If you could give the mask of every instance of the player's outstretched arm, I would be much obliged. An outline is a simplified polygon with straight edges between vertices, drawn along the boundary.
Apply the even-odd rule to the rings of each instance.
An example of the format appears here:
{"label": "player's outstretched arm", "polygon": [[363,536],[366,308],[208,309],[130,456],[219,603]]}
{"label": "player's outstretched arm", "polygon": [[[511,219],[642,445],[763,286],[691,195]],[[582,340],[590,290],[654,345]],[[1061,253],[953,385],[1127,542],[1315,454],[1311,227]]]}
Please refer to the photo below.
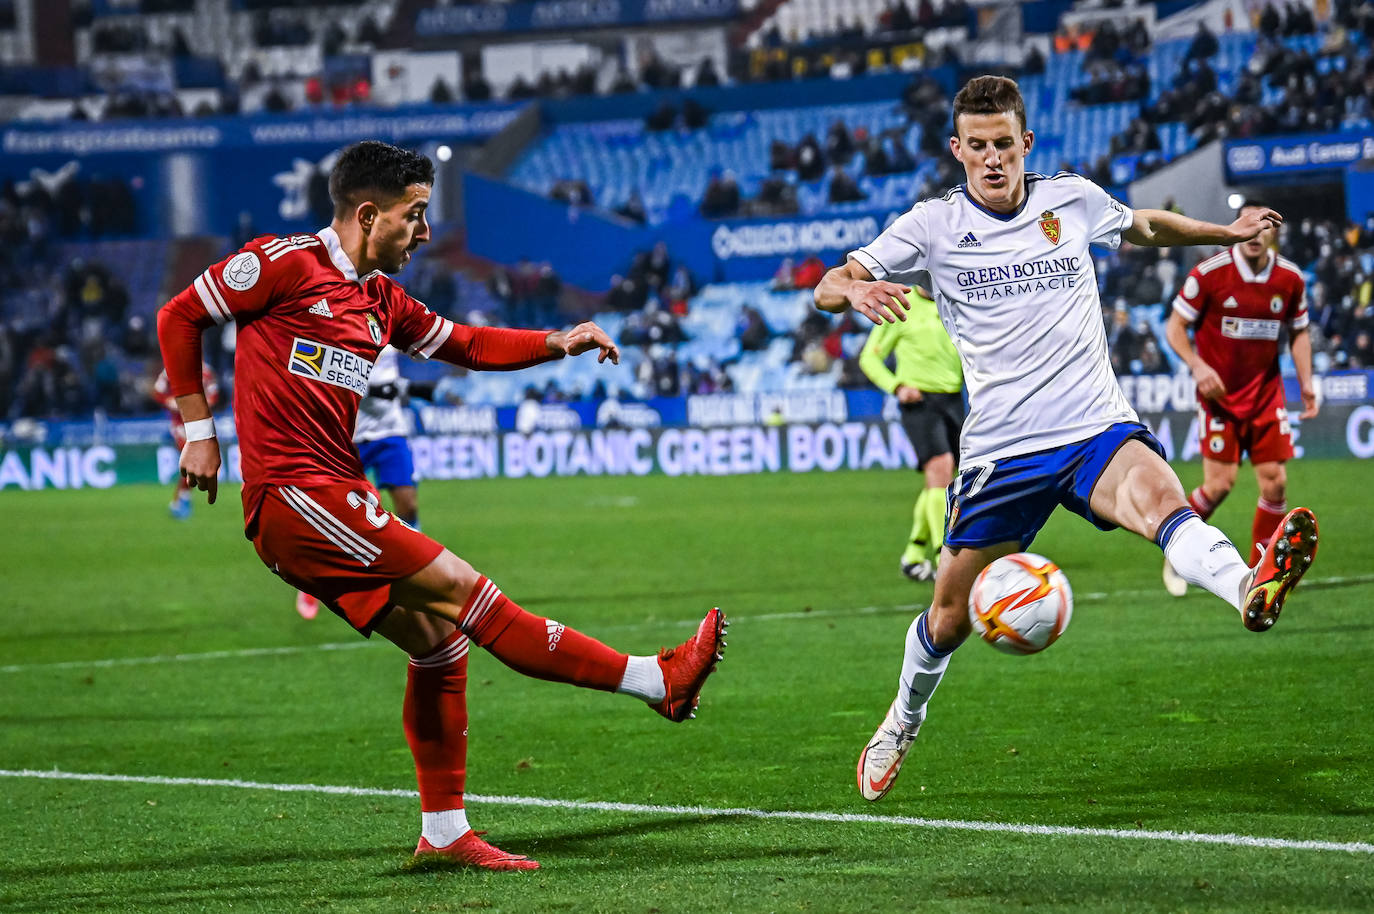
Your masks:
{"label": "player's outstretched arm", "polygon": [[1245,209],[1233,223],[1225,226],[1194,219],[1171,211],[1143,209],[1134,210],[1132,225],[1121,234],[1125,240],[1140,246],[1164,247],[1177,245],[1234,244],[1254,238],[1266,227],[1283,225],[1283,217],[1272,209],[1254,207]]}
{"label": "player's outstretched arm", "polygon": [[826,273],[814,291],[814,301],[818,309],[832,313],[839,313],[851,307],[877,324],[904,321],[910,306],[905,297],[911,291],[910,287],[874,278],[869,270],[854,260],[849,258],[844,265],[833,268]]}
{"label": "player's outstretched arm", "polygon": [[554,331],[549,333],[545,340],[545,344],[551,353],[575,356],[599,348],[597,361],[602,364],[609,358],[613,364],[619,364],[620,353],[617,346],[599,325],[589,321],[579,324],[568,331]]}

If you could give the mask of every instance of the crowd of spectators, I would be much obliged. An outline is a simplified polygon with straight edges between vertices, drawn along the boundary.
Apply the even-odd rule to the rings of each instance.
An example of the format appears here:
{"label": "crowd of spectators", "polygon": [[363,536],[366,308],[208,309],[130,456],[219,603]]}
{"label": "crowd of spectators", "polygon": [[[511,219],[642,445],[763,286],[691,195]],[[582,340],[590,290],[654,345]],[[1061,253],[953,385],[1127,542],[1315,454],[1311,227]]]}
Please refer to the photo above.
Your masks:
{"label": "crowd of spectators", "polygon": [[1283,133],[1339,130],[1347,121],[1369,120],[1374,114],[1370,95],[1374,95],[1374,63],[1366,49],[1374,34],[1374,5],[1364,0],[1335,0],[1331,24],[1317,53],[1288,46],[1282,39],[1316,34],[1318,29],[1309,5],[1290,3],[1282,10],[1269,3],[1259,15],[1259,42],[1228,95],[1219,88],[1218,76],[1209,61],[1219,49],[1216,36],[1202,24],[1187,50],[1182,71],[1154,103],[1143,108],[1142,117],[1151,123],[1182,121],[1199,144],[1220,138],[1258,137]]}
{"label": "crowd of spectators", "polygon": [[73,165],[52,174],[35,173],[29,182],[6,182],[0,189],[0,419],[91,414],[96,408],[115,415],[149,410],[145,389],[151,381],[129,367],[156,353],[154,329],[145,317],[132,308],[128,289],[117,273],[99,259],[63,258],[63,242],[92,241],[134,233],[138,212],[131,189],[121,181],[99,177],[83,178]]}
{"label": "crowd of spectators", "polygon": [[[535,77],[520,76],[503,88],[504,99],[560,98],[596,94],[619,94],[690,86],[709,87],[735,81],[854,76],[874,66],[935,66],[959,60],[953,44],[928,53],[919,41],[930,30],[967,25],[970,11],[965,0],[903,2],[894,0],[877,20],[862,27],[858,19],[838,18],[833,28],[814,35],[782,35],[776,25],[759,33],[760,50],[770,55],[766,67],[750,67],[744,50],[723,71],[717,58],[707,56],[688,66],[667,61],[648,45],[639,50],[633,68],[622,63],[609,78],[602,78],[594,64],[542,71]],[[175,99],[175,86],[153,89],[101,85],[106,95],[122,94],[121,104],[101,106],[94,111],[77,107],[76,118],[174,117],[240,113],[245,103],[270,112],[288,111],[300,105],[364,106],[374,103],[370,92],[359,92],[357,79],[336,79],[321,73],[310,76],[264,78],[250,57],[248,64],[224,81],[217,104],[203,99],[186,106]],[[325,0],[288,1],[256,0],[236,4],[252,16],[251,33],[255,48],[318,48],[323,59],[335,59],[351,50],[380,46],[384,38],[383,25],[367,14],[347,25],[311,11]],[[171,61],[197,56],[182,25],[155,30],[136,16],[94,17],[88,4],[77,4],[72,13],[75,28],[89,27],[92,50],[98,55],[139,55]],[[467,56],[458,86],[439,77],[432,85],[428,96],[433,103],[492,100],[498,96],[477,57]],[[143,0],[138,12],[193,12],[194,4],[181,0]],[[227,69],[229,61],[204,61]],[[261,92],[252,91],[264,82],[271,83]],[[893,50],[892,41],[906,42]]]}
{"label": "crowd of spectators", "polygon": [[21,295],[10,297],[7,313],[0,326],[0,417],[9,418],[88,414],[95,408],[114,415],[148,410],[150,405],[142,400],[141,389],[125,369],[129,359],[152,355],[157,347],[148,321],[139,315],[130,316],[128,291],[103,263],[74,260],[61,272],[51,262],[6,263],[2,271],[30,283]]}
{"label": "crowd of spectators", "polygon": [[[1121,30],[1109,19],[1087,28],[1064,26],[1054,36],[1052,46],[1057,53],[1074,48],[1084,50],[1084,63],[1089,80],[1070,91],[1070,98],[1084,105],[1089,105],[1143,100],[1149,97],[1151,85],[1146,58],[1151,48],[1151,36],[1143,21],[1135,17]],[[1043,72],[1043,65],[1037,49],[1024,66],[1028,72]]]}
{"label": "crowd of spectators", "polygon": [[[500,314],[492,316],[497,322],[524,327],[555,327],[561,325],[560,299],[563,289],[562,280],[548,263],[534,261],[527,257],[521,257],[512,271],[499,266],[488,279],[488,289],[500,308]],[[445,300],[445,290],[441,290],[439,295],[434,298],[434,305],[440,307]],[[435,274],[446,277],[448,285],[453,282],[451,273]],[[448,314],[457,306],[455,302],[449,305]],[[426,280],[423,274],[420,278],[421,290]]]}
{"label": "crowd of spectators", "polygon": [[[852,130],[841,120],[835,120],[827,130],[824,140],[809,132],[795,145],[780,139],[771,141],[769,156],[769,175],[760,183],[757,195],[745,199],[735,174],[726,169],[711,172],[700,206],[700,213],[708,218],[794,215],[800,211],[797,188],[798,183],[816,183],[828,176],[827,200],[833,204],[861,202],[868,198],[858,178],[908,173],[917,169],[916,154],[906,146],[907,128],[892,128],[873,135],[861,127]],[[932,85],[943,96],[934,80],[916,80],[913,85]],[[947,120],[949,114],[943,113],[939,119]]]}
{"label": "crowd of spectators", "polygon": [[679,321],[688,314],[690,299],[698,290],[697,280],[684,263],[674,263],[665,242],[659,241],[650,250],[637,252],[625,272],[611,277],[605,305],[608,310],[627,315],[619,342],[628,346],[678,343],[688,339]]}
{"label": "crowd of spectators", "polygon": [[71,163],[53,174],[36,170],[28,182],[5,181],[0,188],[0,211],[9,219],[22,223],[32,243],[43,246],[48,239],[92,239],[133,234],[138,228],[138,211],[132,187],[124,179],[96,174],[89,177],[81,176],[78,164]]}
{"label": "crowd of spectators", "polygon": [[1308,302],[1318,371],[1333,368],[1374,368],[1374,212],[1360,224],[1345,224],[1332,220],[1303,219],[1289,225],[1284,242],[1285,252],[1294,262],[1311,271],[1314,279],[1308,289]]}

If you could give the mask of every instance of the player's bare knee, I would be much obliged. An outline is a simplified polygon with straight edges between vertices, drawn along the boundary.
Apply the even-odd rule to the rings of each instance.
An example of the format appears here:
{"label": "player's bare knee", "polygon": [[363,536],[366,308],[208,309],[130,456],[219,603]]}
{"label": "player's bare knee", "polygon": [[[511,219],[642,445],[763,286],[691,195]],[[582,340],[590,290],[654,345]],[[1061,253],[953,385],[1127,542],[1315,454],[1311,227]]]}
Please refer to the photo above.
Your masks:
{"label": "player's bare knee", "polygon": [[445,550],[436,561],[434,570],[436,575],[431,584],[432,588],[442,594],[446,599],[459,606],[463,605],[476,586],[480,577],[480,573],[459,556]]}

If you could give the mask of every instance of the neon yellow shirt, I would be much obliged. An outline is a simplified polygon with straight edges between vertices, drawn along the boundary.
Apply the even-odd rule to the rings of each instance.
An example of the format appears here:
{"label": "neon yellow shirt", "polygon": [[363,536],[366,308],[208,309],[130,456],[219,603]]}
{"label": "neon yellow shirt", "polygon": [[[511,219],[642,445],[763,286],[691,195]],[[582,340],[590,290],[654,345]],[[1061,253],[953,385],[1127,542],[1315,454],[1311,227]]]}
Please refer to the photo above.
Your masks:
{"label": "neon yellow shirt", "polygon": [[[859,366],[877,387],[890,394],[903,384],[924,392],[941,393],[958,393],[962,388],[963,380],[961,363],[957,352],[939,319],[937,307],[933,301],[920,295],[914,290],[906,296],[911,305],[905,322],[885,323],[874,328],[859,355]],[[895,373],[886,368],[885,359],[895,351],[897,369]]]}

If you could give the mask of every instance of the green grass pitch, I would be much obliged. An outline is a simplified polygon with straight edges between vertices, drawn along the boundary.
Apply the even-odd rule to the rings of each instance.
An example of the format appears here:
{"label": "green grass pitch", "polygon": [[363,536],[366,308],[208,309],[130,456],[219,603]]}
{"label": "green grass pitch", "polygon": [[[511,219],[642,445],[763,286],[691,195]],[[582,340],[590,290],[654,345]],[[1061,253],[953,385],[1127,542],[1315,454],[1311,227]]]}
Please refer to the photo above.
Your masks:
{"label": "green grass pitch", "polygon": [[[1374,714],[1374,566],[1368,553],[1374,463],[1305,461],[1290,465],[1292,503],[1312,505],[1322,523],[1319,559],[1272,633],[1251,635],[1219,600],[1196,592],[1174,601],[1161,590],[1158,549],[1123,533],[1103,534],[1061,511],[1033,547],[1062,564],[1078,595],[1074,619],[1062,641],[1035,658],[1006,657],[973,641],[958,652],[895,791],[876,805],[858,797],[853,766],[895,690],[904,630],[931,587],[905,582],[896,569],[917,480],[909,473],[874,472],[705,479],[591,479],[423,484],[420,513],[427,531],[476,564],[522,605],[637,653],[682,640],[705,609],[718,603],[734,618],[726,661],[705,690],[699,720],[673,726],[630,699],[523,679],[478,650],[471,664],[469,791],[476,796],[840,814],[833,821],[471,802],[470,818],[502,847],[536,856],[545,868],[530,875],[406,869],[419,830],[416,799],[148,782],[71,781],[0,775],[0,912],[342,911],[742,911],[1349,911],[1374,909]],[[102,492],[0,493],[4,570],[0,577],[0,769],[414,790],[414,774],[399,723],[406,661],[389,645],[364,643],[336,618],[298,619],[290,590],[263,568],[243,536],[236,488],[182,525],[165,516],[166,490],[135,486]],[[1365,851],[1249,846],[1124,837],[1124,829],[1366,844]],[[906,822],[845,820],[846,814],[1106,829],[1099,836],[988,832]],[[1248,471],[1215,522],[1246,542],[1256,491]]]}

